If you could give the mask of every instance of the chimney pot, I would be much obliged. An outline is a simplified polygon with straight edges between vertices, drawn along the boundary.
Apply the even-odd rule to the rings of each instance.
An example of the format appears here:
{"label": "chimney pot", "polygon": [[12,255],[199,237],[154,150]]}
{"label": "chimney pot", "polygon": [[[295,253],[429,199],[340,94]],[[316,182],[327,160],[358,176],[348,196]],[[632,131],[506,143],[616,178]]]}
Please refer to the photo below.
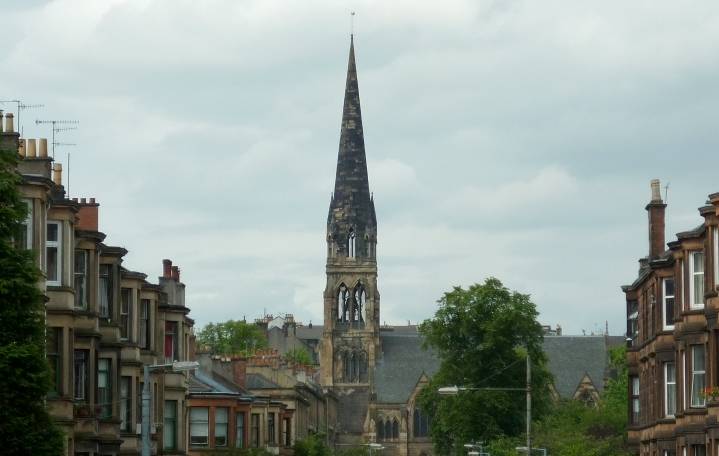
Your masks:
{"label": "chimney pot", "polygon": [[74,197],[76,198],[72,198],[72,201],[76,203],[80,202],[78,200],[78,198]]}
{"label": "chimney pot", "polygon": [[48,143],[47,138],[41,138],[37,141],[39,142],[39,146],[38,157],[41,158],[47,158],[48,156],[48,151],[47,147]]}
{"label": "chimney pot", "polygon": [[180,271],[178,266],[172,266],[171,270],[172,272],[172,279],[176,280],[178,283],[180,280]]}
{"label": "chimney pot", "polygon": [[5,116],[5,127],[4,131],[7,133],[11,133],[14,132],[14,117],[13,113],[7,113]]}
{"label": "chimney pot", "polygon": [[660,180],[658,179],[652,179],[651,182],[651,193],[652,197],[651,201],[654,202],[661,202],[662,200],[660,192]]}
{"label": "chimney pot", "polygon": [[[23,159],[26,155],[26,140],[22,138],[19,142],[18,147],[18,153]],[[0,119],[2,118],[2,115],[0,111]],[[0,126],[3,124],[0,120]],[[2,128],[0,127],[0,132],[2,132]]]}
{"label": "chimney pot", "polygon": [[95,198],[90,198],[89,201],[90,204],[96,204],[96,202]]}
{"label": "chimney pot", "polygon": [[34,158],[37,156],[36,151],[36,140],[34,139],[27,139],[26,142],[27,147],[26,150],[26,157],[30,158]]}
{"label": "chimney pot", "polygon": [[81,204],[86,204],[86,198],[81,198],[80,200]]}
{"label": "chimney pot", "polygon": [[62,164],[60,163],[55,163],[53,166],[53,182],[58,186],[62,186]]}
{"label": "chimney pot", "polygon": [[170,279],[172,275],[171,268],[172,270],[172,261],[169,259],[163,259],[163,278]]}

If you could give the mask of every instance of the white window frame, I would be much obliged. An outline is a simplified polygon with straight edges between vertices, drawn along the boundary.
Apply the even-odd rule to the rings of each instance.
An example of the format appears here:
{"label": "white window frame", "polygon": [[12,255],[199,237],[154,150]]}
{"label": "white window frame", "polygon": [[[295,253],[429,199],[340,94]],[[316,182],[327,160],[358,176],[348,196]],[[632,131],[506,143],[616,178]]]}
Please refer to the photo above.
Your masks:
{"label": "white window frame", "polygon": [[[676,282],[673,277],[667,277],[662,280],[662,305],[663,327],[666,330],[674,330],[674,315],[669,316],[666,314],[667,306],[667,299],[671,297],[674,301],[673,309],[676,313],[676,307],[677,303],[676,296]],[[668,295],[666,291],[666,284],[668,280],[674,281],[674,294]],[[670,316],[672,324],[667,324],[668,318]]]}
{"label": "white window frame", "polygon": [[[60,286],[62,281],[62,265],[63,261],[62,248],[62,222],[48,220],[46,225],[56,225],[57,227],[57,241],[52,241],[47,238],[47,226],[46,227],[46,245],[45,249],[52,247],[57,248],[56,275],[56,280],[47,280],[46,284],[50,286]],[[49,257],[45,251],[45,258],[47,263]]]}
{"label": "white window frame", "polygon": [[[701,299],[701,303],[695,303],[697,297],[694,296],[695,284],[696,277],[701,274],[701,280],[704,281],[704,276],[705,272],[703,269],[701,273],[696,273],[694,270],[694,257],[699,254],[703,255],[705,253],[702,251],[691,251],[688,256],[689,264],[689,277],[690,309],[703,309],[704,307],[703,296],[699,297]],[[703,282],[702,287],[703,289]]]}
{"label": "white window frame", "polygon": [[[664,362],[664,405],[665,417],[674,418],[676,413],[677,399],[677,383],[676,381],[677,377],[676,366],[674,362]],[[673,387],[674,395],[674,410],[672,414],[669,409],[669,388],[671,386]],[[674,381],[670,383],[668,373],[670,364],[674,370]]]}
{"label": "white window frame", "polygon": [[[694,396],[694,379],[695,375],[702,375],[704,380],[704,386],[700,389],[706,388],[706,382],[707,378],[706,373],[706,350],[704,344],[697,344],[695,345],[691,345],[691,354],[692,358],[691,373],[691,385],[690,389],[691,405],[692,408],[704,408],[706,405],[706,400],[702,393],[703,391],[696,396],[700,399],[700,402],[696,403],[693,402]],[[703,352],[704,362],[704,370],[697,370],[695,364],[695,358],[694,351],[701,346]]]}

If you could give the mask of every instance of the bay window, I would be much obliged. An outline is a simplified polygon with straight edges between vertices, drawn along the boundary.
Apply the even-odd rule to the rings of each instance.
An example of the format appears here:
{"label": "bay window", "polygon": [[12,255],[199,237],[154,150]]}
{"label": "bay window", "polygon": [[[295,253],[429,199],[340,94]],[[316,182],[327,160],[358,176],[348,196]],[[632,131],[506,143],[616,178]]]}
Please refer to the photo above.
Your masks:
{"label": "bay window", "polygon": [[74,350],[74,400],[84,402],[88,399],[87,396],[88,374],[89,354],[87,350]]}
{"label": "bay window", "polygon": [[704,253],[700,251],[692,252],[689,257],[690,261],[690,285],[689,289],[690,293],[690,307],[693,309],[699,309],[704,307]]}
{"label": "bay window", "polygon": [[165,400],[163,419],[164,423],[162,431],[163,433],[163,448],[166,450],[173,450],[176,448],[177,434],[177,401],[169,400]]}
{"label": "bay window", "polygon": [[236,413],[236,427],[235,448],[244,448],[244,440],[245,418],[245,413]]}
{"label": "bay window", "polygon": [[190,444],[193,446],[207,446],[209,441],[209,411],[207,407],[192,407],[190,410]]}
{"label": "bay window", "polygon": [[674,318],[675,296],[674,278],[665,278],[663,281],[663,301],[664,325],[664,329],[674,329]]}
{"label": "bay window", "polygon": [[674,417],[676,410],[676,373],[675,364],[672,362],[666,362],[664,365],[664,370],[665,386],[664,390],[665,406],[665,417]]}
{"label": "bay window", "polygon": [[112,416],[112,396],[111,381],[112,377],[111,372],[111,360],[107,358],[98,358],[98,374],[97,381],[98,395],[97,393],[98,404],[101,409],[101,418],[107,418]]}
{"label": "bay window", "polygon": [[227,446],[228,442],[228,423],[229,413],[227,408],[221,407],[215,408],[215,428],[214,439],[215,447],[222,447]]}
{"label": "bay window", "polygon": [[51,221],[47,223],[46,230],[46,274],[47,284],[53,286],[58,286],[61,284],[62,268],[62,227],[61,222]]}
{"label": "bay window", "polygon": [[705,349],[704,345],[691,345],[691,352],[692,359],[691,368],[691,407],[705,407],[705,402],[704,391],[706,384],[705,357]]}
{"label": "bay window", "polygon": [[99,311],[100,317],[109,319],[112,318],[112,284],[111,277],[112,265],[106,264],[102,264],[99,268]]}
{"label": "bay window", "polygon": [[74,279],[75,301],[75,308],[82,309],[87,309],[87,251],[79,249],[76,249],[74,253]]}

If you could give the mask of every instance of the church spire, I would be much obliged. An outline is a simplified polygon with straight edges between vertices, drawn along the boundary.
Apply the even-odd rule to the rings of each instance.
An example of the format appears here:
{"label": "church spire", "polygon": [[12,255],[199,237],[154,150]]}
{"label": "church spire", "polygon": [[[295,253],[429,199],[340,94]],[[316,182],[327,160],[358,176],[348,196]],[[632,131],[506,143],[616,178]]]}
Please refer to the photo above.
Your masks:
{"label": "church spire", "polygon": [[341,129],[334,194],[334,199],[339,203],[348,203],[352,201],[362,204],[370,198],[361,113],[359,92],[353,40],[353,34],[351,40],[347,73]]}
{"label": "church spire", "polygon": [[344,101],[334,191],[328,215],[328,236],[337,244],[340,251],[349,256],[355,256],[354,247],[348,247],[346,239],[357,239],[356,256],[372,257],[374,253],[369,244],[376,241],[376,219],[374,205],[369,188],[358,84],[353,35],[351,37]]}

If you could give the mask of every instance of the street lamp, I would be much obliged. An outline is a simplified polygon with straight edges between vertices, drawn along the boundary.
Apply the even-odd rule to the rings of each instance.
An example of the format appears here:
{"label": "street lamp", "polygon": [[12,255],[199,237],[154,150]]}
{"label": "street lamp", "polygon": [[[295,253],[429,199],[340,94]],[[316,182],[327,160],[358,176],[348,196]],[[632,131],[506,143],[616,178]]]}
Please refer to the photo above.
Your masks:
{"label": "street lamp", "polygon": [[151,402],[150,371],[159,371],[168,369],[174,372],[183,372],[198,369],[199,363],[195,361],[176,361],[172,363],[153,365],[144,365],[144,382],[142,394],[142,415],[141,434],[142,447],[141,456],[151,456],[150,431],[150,406]]}
{"label": "street lamp", "polygon": [[525,388],[509,388],[487,387],[466,387],[454,385],[452,386],[439,387],[437,391],[440,395],[457,395],[462,391],[526,391],[526,436],[527,446],[522,448],[528,448],[528,456],[532,451],[531,440],[531,362],[529,352],[527,350],[526,363],[526,384]]}

